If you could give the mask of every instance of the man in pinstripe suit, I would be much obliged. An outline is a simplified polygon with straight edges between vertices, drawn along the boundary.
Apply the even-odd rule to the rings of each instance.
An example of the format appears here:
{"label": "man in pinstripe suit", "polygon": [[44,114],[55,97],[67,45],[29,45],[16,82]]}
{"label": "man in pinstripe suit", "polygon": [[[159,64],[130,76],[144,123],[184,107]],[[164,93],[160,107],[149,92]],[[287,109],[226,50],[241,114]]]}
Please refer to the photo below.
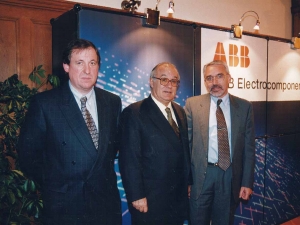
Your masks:
{"label": "man in pinstripe suit", "polygon": [[[70,42],[63,55],[63,65],[65,72],[69,74],[69,81],[59,88],[44,92],[34,96],[22,127],[18,147],[21,168],[28,177],[42,184],[42,196],[44,204],[43,218],[45,224],[65,224],[76,225],[89,224],[116,225],[121,224],[121,207],[114,169],[114,160],[116,153],[116,140],[119,115],[121,111],[121,101],[119,97],[106,91],[94,87],[97,77],[100,64],[100,56],[94,44],[86,40],[78,39]],[[87,99],[86,108],[93,119],[97,138],[93,140],[82,114],[83,107],[80,99],[83,97]]]}

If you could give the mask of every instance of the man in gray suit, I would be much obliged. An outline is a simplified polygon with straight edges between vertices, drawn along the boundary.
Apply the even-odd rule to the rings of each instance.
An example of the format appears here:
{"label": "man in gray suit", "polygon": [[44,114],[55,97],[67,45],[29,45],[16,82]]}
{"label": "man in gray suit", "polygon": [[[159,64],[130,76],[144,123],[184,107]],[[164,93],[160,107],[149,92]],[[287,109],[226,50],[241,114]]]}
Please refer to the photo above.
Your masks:
{"label": "man in gray suit", "polygon": [[100,55],[94,44],[87,40],[80,39],[70,42],[63,54],[63,67],[70,80],[58,88],[38,94],[32,100],[20,135],[18,149],[21,168],[28,177],[42,184],[42,197],[44,205],[43,217],[44,224],[51,225],[121,225],[121,204],[116,182],[116,175],[114,169],[114,160],[116,153],[116,142],[118,121],[121,110],[121,101],[119,97],[104,90],[94,87],[98,74],[100,63]]}
{"label": "man in gray suit", "polygon": [[[243,99],[234,96],[228,93],[228,88],[231,77],[227,64],[222,61],[214,61],[205,65],[203,69],[204,79],[208,94],[192,97],[187,100],[185,108],[187,117],[189,138],[191,154],[191,163],[193,179],[193,185],[191,186],[190,205],[190,219],[192,225],[224,225],[233,224],[234,220],[234,213],[240,199],[248,200],[252,193],[254,177],[255,149],[254,126],[253,111],[251,103]],[[224,168],[223,166],[224,150],[224,145],[227,152],[228,165]],[[221,111],[224,127],[220,126],[218,114]],[[220,136],[220,131],[224,131],[222,139]]]}

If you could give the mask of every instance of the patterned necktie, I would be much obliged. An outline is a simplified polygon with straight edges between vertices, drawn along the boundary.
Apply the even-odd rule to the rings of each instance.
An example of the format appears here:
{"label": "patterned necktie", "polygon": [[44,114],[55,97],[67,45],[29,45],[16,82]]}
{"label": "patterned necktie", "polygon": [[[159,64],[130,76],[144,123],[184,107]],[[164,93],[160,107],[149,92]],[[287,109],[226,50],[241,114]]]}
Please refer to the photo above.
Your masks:
{"label": "patterned necktie", "polygon": [[178,138],[180,133],[175,121],[173,120],[170,108],[167,107],[165,110],[167,113],[167,118],[169,123],[173,129],[175,133],[177,136]]}
{"label": "patterned necktie", "polygon": [[81,111],[84,119],[89,131],[93,141],[96,149],[98,149],[98,133],[97,128],[93,119],[90,113],[86,107],[86,105],[87,97],[83,97],[80,99],[81,103]]}
{"label": "patterned necktie", "polygon": [[229,148],[228,133],[225,118],[221,108],[220,105],[222,101],[221,99],[218,99],[217,104],[216,116],[217,120],[217,126],[218,146],[218,161],[219,167],[225,171],[227,170],[227,169],[230,165],[230,152]]}

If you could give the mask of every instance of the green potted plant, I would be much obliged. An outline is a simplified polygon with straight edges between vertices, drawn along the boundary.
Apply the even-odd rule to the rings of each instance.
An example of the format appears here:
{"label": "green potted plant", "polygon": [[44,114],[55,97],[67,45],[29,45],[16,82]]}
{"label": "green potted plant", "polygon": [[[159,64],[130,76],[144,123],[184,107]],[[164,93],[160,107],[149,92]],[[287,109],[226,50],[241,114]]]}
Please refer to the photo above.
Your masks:
{"label": "green potted plant", "polygon": [[23,122],[32,96],[38,92],[40,88],[49,83],[53,87],[59,86],[59,78],[54,75],[48,74],[48,76],[45,75],[45,71],[40,64],[29,74],[29,79],[35,83],[37,87],[31,88],[24,84],[18,79],[18,75],[14,74],[3,82],[0,82],[0,224],[39,224],[39,216],[43,205],[39,191],[39,185],[33,181],[26,178],[23,173],[19,170],[17,153],[16,150],[20,128]]}

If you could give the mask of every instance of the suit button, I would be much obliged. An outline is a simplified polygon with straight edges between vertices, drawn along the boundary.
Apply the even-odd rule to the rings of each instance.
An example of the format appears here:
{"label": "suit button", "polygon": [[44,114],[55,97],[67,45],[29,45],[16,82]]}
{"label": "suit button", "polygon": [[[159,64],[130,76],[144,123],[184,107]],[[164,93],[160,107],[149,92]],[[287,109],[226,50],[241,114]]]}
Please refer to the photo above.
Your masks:
{"label": "suit button", "polygon": [[73,161],[71,162],[73,166],[74,165],[76,164],[76,161]]}
{"label": "suit button", "polygon": [[63,140],[62,145],[65,146],[66,144],[65,140],[64,142]]}

